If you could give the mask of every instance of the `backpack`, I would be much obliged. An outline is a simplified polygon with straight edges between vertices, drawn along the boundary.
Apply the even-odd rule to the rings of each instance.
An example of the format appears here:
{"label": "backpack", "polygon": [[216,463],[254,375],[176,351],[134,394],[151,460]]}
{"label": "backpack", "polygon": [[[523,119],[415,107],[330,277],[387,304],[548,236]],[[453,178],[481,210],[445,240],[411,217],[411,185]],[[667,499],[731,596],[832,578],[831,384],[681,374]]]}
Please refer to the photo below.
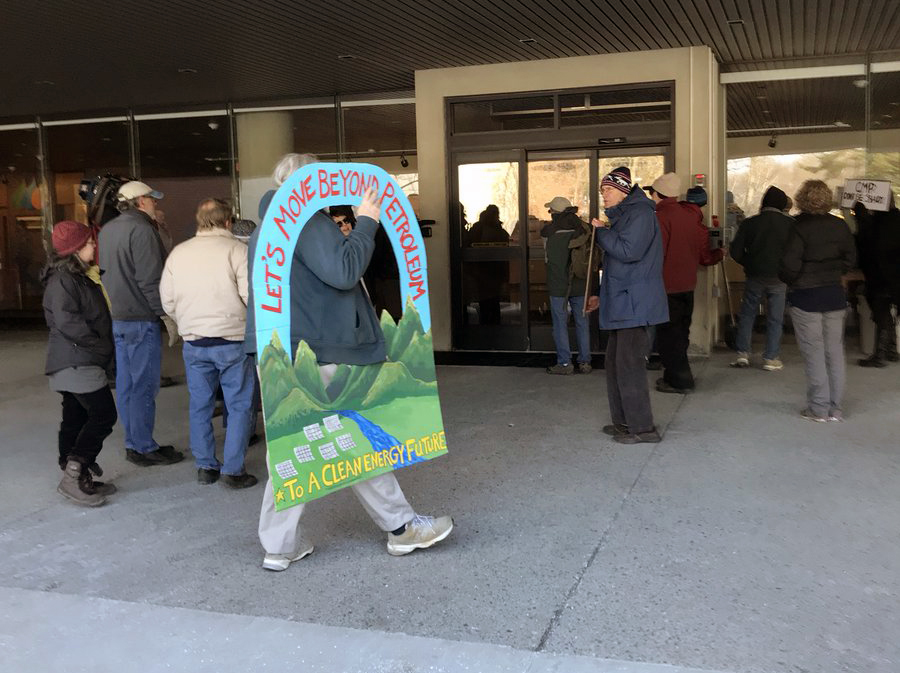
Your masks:
{"label": "backpack", "polygon": [[570,252],[570,260],[569,271],[570,283],[575,280],[584,281],[589,277],[593,278],[597,273],[600,267],[600,249],[594,249],[594,234],[593,227],[579,219],[582,231],[573,233],[568,245]]}

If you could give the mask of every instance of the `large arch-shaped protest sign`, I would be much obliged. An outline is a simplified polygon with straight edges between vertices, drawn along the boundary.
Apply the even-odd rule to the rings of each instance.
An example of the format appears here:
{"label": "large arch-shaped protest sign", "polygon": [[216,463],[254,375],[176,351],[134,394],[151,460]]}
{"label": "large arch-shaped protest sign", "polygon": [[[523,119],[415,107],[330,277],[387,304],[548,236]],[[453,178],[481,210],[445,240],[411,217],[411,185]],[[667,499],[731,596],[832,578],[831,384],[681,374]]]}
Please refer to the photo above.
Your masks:
{"label": "large arch-shaped protest sign", "polygon": [[[368,164],[315,163],[298,169],[276,192],[261,223],[253,258],[252,283],[261,387],[270,469],[277,510],[282,510],[383,473],[447,453],[435,373],[424,243],[413,210],[397,182],[381,168]],[[382,225],[389,236],[397,261],[404,311],[398,324],[385,310],[380,318],[388,359],[373,365],[340,365],[326,388],[321,379],[315,355],[303,340],[291,353],[291,266],[303,226],[316,211],[334,205],[358,205],[369,186],[379,195]]]}

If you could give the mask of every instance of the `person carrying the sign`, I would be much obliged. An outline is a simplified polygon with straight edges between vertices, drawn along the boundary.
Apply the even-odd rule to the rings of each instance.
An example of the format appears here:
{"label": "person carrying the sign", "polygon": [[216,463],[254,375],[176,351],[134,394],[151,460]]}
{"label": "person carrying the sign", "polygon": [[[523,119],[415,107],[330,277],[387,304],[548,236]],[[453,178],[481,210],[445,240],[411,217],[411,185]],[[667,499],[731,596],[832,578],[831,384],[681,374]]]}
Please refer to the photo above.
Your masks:
{"label": "person carrying the sign", "polygon": [[830,214],[833,203],[832,190],[821,180],[807,180],[801,186],[795,197],[796,206],[800,212],[796,217],[780,265],[779,276],[788,286],[787,298],[798,345],[804,358],[807,382],[807,405],[801,412],[801,417],[816,422],[843,421],[842,400],[845,383],[844,325],[847,305],[846,292],[842,283],[842,276],[852,269],[856,262],[856,248],[847,222]]}
{"label": "person carrying the sign", "polygon": [[663,256],[660,230],[656,220],[653,203],[638,185],[632,185],[630,169],[619,166],[601,180],[601,191],[608,223],[593,218],[598,244],[605,252],[603,275],[600,288],[600,328],[610,330],[605,361],[608,399],[612,423],[602,429],[618,443],[631,444],[662,441],[653,420],[646,374],[646,358],[649,348],[648,326],[664,323],[668,320],[668,308],[662,272]]}
{"label": "person carrying the sign", "polygon": [[[545,260],[547,268],[547,289],[550,301],[553,336],[557,354],[557,363],[546,370],[548,374],[570,375],[576,371],[572,364],[568,327],[568,314],[570,309],[574,320],[578,349],[577,372],[586,374],[592,371],[591,362],[590,335],[588,317],[583,314],[586,277],[582,273],[580,278],[575,276],[570,245],[574,239],[586,239],[590,245],[590,227],[576,215],[578,208],[564,197],[558,196],[545,204],[552,219],[540,231],[541,237],[545,238]],[[596,297],[592,297],[591,309],[596,308]],[[599,260],[599,254],[594,258]]]}
{"label": "person carrying the sign", "polygon": [[[291,271],[291,352],[296,352],[300,339],[307,342],[316,355],[323,384],[328,386],[339,364],[366,365],[386,361],[384,337],[373,308],[360,281],[370,261],[379,224],[380,208],[375,193],[368,191],[358,209],[356,227],[345,237],[326,211],[317,211],[303,226],[293,256]],[[426,548],[446,538],[454,527],[450,516],[432,517],[417,515],[407,500],[393,472],[389,472],[350,486],[375,524],[388,534],[387,550],[390,555],[404,555],[420,548]],[[306,505],[300,504],[278,512],[275,508],[271,479],[265,489],[259,523],[259,539],[265,551],[263,568],[282,572],[292,563],[312,553],[314,546],[303,538],[298,526]],[[313,155],[287,154],[276,167],[272,178],[280,186],[297,168],[318,161]],[[256,353],[255,321],[250,311],[245,341],[248,352]],[[250,242],[250,275],[252,270],[260,227]],[[274,194],[266,194],[261,205],[268,206]]]}
{"label": "person carrying the sign", "polygon": [[[187,384],[189,392],[190,444],[201,484],[213,484],[224,474],[224,485],[234,488],[251,487],[257,483],[256,477],[245,472],[244,461],[254,417],[254,376],[252,359],[244,352],[243,341],[245,331],[248,294],[247,267],[247,247],[231,234],[232,217],[230,204],[220,199],[209,198],[202,200],[196,212],[197,232],[194,237],[176,246],[167,259],[161,276],[160,293],[162,307],[175,322],[184,341],[183,352]],[[225,405],[229,412],[223,452],[224,464],[218,461],[212,423],[216,392],[221,384]]]}

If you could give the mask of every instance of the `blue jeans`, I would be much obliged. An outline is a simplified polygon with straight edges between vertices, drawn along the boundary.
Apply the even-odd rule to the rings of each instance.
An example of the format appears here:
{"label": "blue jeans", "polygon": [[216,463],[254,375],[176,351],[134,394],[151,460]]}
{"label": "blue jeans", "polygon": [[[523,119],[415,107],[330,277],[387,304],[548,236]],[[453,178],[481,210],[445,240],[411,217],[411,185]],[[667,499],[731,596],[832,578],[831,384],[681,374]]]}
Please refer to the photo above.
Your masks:
{"label": "blue jeans", "polygon": [[581,315],[585,296],[561,297],[551,296],[550,301],[553,335],[557,353],[557,364],[564,365],[571,364],[571,353],[569,340],[567,308],[571,307],[571,312],[574,318],[578,348],[578,363],[587,363],[591,362],[589,324],[588,317]]}
{"label": "blue jeans", "polygon": [[783,330],[783,320],[786,297],[786,285],[779,281],[755,279],[747,277],[745,284],[743,298],[740,309],[739,321],[736,339],[736,348],[738,352],[750,353],[753,326],[761,301],[766,300],[767,304],[766,312],[767,320],[766,345],[763,356],[766,360],[778,358]]}
{"label": "blue jeans", "polygon": [[[227,475],[240,475],[244,473],[244,459],[251,431],[252,407],[254,387],[254,372],[252,359],[245,354],[243,341],[232,344],[206,347],[194,346],[186,341],[183,348],[187,385],[190,396],[189,410],[190,424],[190,446],[197,468],[218,470]],[[217,460],[212,422],[216,391],[221,384],[225,404],[229,411],[229,421],[226,431],[223,455],[224,465]]]}
{"label": "blue jeans", "polygon": [[112,321],[116,356],[116,392],[119,415],[125,431],[125,447],[141,453],[149,453],[160,448],[153,438],[156,409],[155,400],[159,389],[161,369],[161,346],[160,325],[159,321]]}

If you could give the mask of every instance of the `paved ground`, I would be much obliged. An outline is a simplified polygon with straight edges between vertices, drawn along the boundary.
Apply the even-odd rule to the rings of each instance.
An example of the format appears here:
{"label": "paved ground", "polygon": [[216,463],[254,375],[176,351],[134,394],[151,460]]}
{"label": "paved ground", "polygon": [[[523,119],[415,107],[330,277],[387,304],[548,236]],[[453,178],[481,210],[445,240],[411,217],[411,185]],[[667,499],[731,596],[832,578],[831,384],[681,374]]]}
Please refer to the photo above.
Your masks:
{"label": "paved ground", "polygon": [[[262,487],[236,492],[195,483],[192,463],[145,469],[124,462],[120,427],[109,440],[100,461],[121,490],[109,505],[92,511],[71,506],[56,494],[55,436],[59,404],[41,374],[44,343],[40,334],[0,333],[0,475],[0,659],[3,672],[129,670],[129,658],[146,671],[310,670],[315,671],[471,671],[672,673],[695,669],[738,673],[859,671],[884,673],[900,671],[900,452],[897,445],[900,364],[878,372],[850,366],[845,424],[818,425],[798,418],[804,386],[799,355],[788,346],[785,372],[731,371],[725,353],[697,365],[699,391],[687,397],[654,393],[653,405],[666,439],[657,446],[620,447],[598,433],[607,418],[603,372],[574,377],[548,377],[539,369],[443,367],[439,375],[450,454],[431,463],[405,469],[398,475],[413,505],[423,513],[453,513],[457,528],[439,548],[396,559],[384,553],[385,540],[347,490],[315,502],[304,519],[317,551],[280,575],[263,571],[255,530]],[[186,390],[183,385],[160,391],[157,439],[187,446]],[[262,476],[263,452],[255,449],[247,467]]]}

